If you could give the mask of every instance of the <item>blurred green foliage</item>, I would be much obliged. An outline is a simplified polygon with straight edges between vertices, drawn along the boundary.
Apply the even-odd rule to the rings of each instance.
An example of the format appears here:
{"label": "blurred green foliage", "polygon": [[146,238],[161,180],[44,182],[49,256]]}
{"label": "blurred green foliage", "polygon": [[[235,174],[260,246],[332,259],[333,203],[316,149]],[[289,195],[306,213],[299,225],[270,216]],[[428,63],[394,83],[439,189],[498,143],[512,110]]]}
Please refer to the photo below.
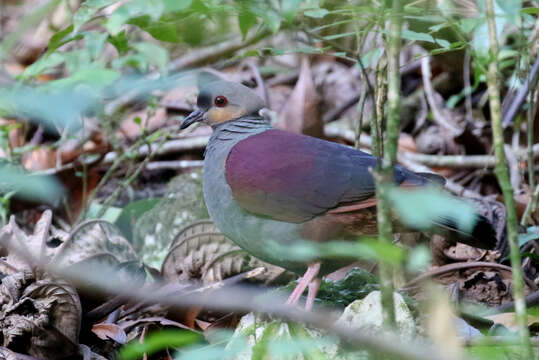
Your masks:
{"label": "blurred green foliage", "polygon": [[[36,26],[58,7],[65,7],[72,18],[50,38],[46,52],[15,79],[17,83],[0,85],[0,116],[11,116],[31,120],[59,133],[66,129],[73,133],[79,130],[83,116],[98,116],[102,122],[108,121],[104,105],[131,91],[138,90],[137,98],[146,98],[152,91],[179,85],[184,73],[177,74],[170,61],[189,49],[223,43],[236,36],[246,37],[250,34],[293,30],[303,32],[310,40],[323,42],[321,47],[307,45],[292,49],[270,47],[242,52],[239,56],[271,56],[294,52],[313,54],[328,53],[357,62],[358,55],[365,67],[374,68],[384,53],[384,48],[376,48],[366,53],[361,52],[361,46],[372,32],[387,37],[386,26],[391,1],[287,0],[133,0],[120,2],[116,0],[86,0],[73,13],[67,2],[51,0],[23,17],[14,31],[5,37],[0,45],[0,59],[5,60],[24,33]],[[467,51],[472,55],[473,77],[472,90],[484,83],[489,57],[489,43],[483,0],[478,0],[476,16],[461,16],[452,1],[441,1],[433,7],[421,7],[422,2],[410,1],[406,3],[404,17],[408,25],[402,36],[407,44],[419,43],[433,55]],[[502,71],[508,72],[509,85],[518,86],[520,79],[519,75],[530,61],[527,50],[539,11],[537,7],[523,8],[523,1],[496,0],[495,5],[497,32],[501,41],[500,61]],[[23,170],[16,155],[27,149],[10,149],[7,138],[11,125],[1,125],[0,130],[0,146],[6,154],[6,163],[0,166],[0,220],[4,225],[8,218],[10,201],[14,195],[27,199],[56,203],[61,198],[63,190],[58,181],[50,176],[30,175]],[[293,249],[295,257],[359,258],[401,265],[408,258],[407,270],[414,271],[424,268],[430,261],[425,249],[419,248],[409,252],[395,245],[380,244],[374,239],[362,239],[362,242],[311,244]],[[470,225],[472,208],[434,189],[415,194],[393,188],[390,192],[390,199],[404,222],[414,227],[429,227],[432,217],[441,212],[451,214],[460,222]],[[200,337],[192,332],[161,332],[149,335],[142,344],[130,343],[119,353],[122,359],[138,358],[144,353],[150,354],[168,347],[182,347],[200,342]],[[327,299],[338,303],[344,301],[334,299],[336,293],[343,298],[360,297],[359,292],[378,286],[375,280],[361,275],[357,278],[347,278],[341,283],[322,285],[320,296],[328,292]],[[477,359],[505,358],[513,355],[514,347],[473,346],[469,352]],[[126,225],[152,207],[154,203],[139,203],[128,210],[106,213]],[[261,358],[268,353],[273,337],[271,327],[256,348],[256,356]],[[65,70],[66,77],[42,84],[39,76],[57,73],[59,68]],[[223,348],[206,348],[198,353],[206,352],[208,358],[220,358]],[[519,239],[522,244],[537,238],[537,230],[532,228]],[[449,106],[456,106],[469,90],[465,89],[448,100]],[[146,78],[146,73],[158,73],[160,78]],[[283,348],[295,348],[293,342]],[[313,353],[310,358],[318,358],[319,354]],[[296,331],[299,338],[307,337]]]}
{"label": "blurred green foliage", "polygon": [[166,349],[170,347],[175,348],[179,348],[199,342],[203,339],[201,336],[194,332],[182,330],[162,330],[157,332],[151,333],[146,337],[142,343],[137,340],[132,341],[123,347],[119,353],[118,358],[121,360],[133,360],[141,358],[145,354],[150,355]]}

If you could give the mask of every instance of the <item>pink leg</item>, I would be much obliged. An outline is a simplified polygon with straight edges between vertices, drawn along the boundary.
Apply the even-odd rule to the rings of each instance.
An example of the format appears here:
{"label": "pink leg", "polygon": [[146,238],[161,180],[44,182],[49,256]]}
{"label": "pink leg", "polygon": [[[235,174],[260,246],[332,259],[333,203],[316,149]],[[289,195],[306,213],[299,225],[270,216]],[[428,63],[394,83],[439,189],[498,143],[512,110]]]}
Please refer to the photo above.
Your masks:
{"label": "pink leg", "polygon": [[305,307],[305,310],[309,311],[311,310],[318,291],[320,287],[321,281],[322,280],[318,277],[314,278],[309,285],[308,290],[308,294]]}
{"label": "pink leg", "polygon": [[315,263],[309,264],[307,270],[304,275],[300,280],[298,284],[291,294],[286,302],[286,305],[296,305],[299,299],[307,287],[317,276],[320,269],[320,261]]}

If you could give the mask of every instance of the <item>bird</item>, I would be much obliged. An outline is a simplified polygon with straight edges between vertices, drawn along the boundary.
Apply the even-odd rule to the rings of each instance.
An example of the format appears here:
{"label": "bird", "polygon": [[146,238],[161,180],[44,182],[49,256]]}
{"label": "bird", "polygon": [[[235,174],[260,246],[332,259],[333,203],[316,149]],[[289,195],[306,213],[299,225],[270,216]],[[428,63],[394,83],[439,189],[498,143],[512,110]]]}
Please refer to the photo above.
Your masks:
{"label": "bird", "polygon": [[[317,138],[273,128],[268,119],[259,113],[265,106],[264,101],[251,89],[241,84],[222,80],[213,80],[200,85],[196,108],[180,123],[180,131],[200,121],[211,126],[213,131],[205,150],[203,170],[203,195],[210,217],[222,233],[250,254],[264,261],[303,275],[285,303],[294,306],[308,287],[305,309],[311,310],[323,276],[349,264],[352,260],[298,258],[290,255],[294,245],[309,242],[319,243],[335,240],[355,240],[361,235],[377,235],[375,182],[371,171],[379,164],[376,157],[351,147]],[[476,213],[472,230],[463,231],[455,220],[442,217],[433,220],[433,225],[454,232],[459,241],[478,247],[490,249],[496,245],[495,231],[486,218]],[[400,165],[395,165],[393,171],[394,182],[396,186],[415,188],[445,181],[437,174],[415,173]]]}

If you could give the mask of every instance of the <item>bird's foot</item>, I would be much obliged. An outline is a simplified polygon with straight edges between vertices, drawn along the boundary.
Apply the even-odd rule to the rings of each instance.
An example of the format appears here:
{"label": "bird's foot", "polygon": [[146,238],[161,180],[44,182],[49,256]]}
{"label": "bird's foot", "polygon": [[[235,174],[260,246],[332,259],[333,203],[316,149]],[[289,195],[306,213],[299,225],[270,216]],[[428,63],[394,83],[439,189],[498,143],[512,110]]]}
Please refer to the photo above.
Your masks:
{"label": "bird's foot", "polygon": [[286,302],[286,305],[296,305],[308,285],[309,288],[307,302],[305,307],[306,311],[311,309],[317,292],[320,285],[320,279],[316,278],[320,270],[320,262],[316,262],[308,265],[307,271],[305,273],[298,283],[298,284],[291,294]]}

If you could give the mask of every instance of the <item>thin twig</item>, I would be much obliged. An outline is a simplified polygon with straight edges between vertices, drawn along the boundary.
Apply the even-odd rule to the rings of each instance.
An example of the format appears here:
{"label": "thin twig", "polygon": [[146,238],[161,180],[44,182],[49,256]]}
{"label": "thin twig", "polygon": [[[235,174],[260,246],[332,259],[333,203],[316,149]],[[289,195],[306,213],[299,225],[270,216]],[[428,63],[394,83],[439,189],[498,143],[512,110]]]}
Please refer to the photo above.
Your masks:
{"label": "thin twig", "polygon": [[473,123],[472,100],[472,88],[470,82],[470,75],[471,59],[470,50],[466,50],[464,60],[463,77],[464,87],[465,85],[464,91],[465,99],[466,119],[469,124]]}
{"label": "thin twig", "polygon": [[507,216],[506,221],[508,240],[510,247],[510,257],[513,270],[513,295],[515,302],[516,315],[519,332],[522,343],[526,350],[529,358],[533,358],[533,351],[531,346],[527,321],[526,306],[524,292],[523,276],[521,266],[521,259],[518,242],[517,223],[517,219],[514,195],[507,169],[507,164],[505,155],[500,96],[500,89],[498,61],[498,41],[496,31],[496,26],[493,0],[486,0],[486,14],[488,23],[490,42],[490,62],[488,67],[487,80],[495,155],[497,160],[495,170],[496,175],[500,184],[503,193]]}
{"label": "thin twig", "polygon": [[539,67],[539,55],[535,61],[527,77],[522,86],[513,100],[510,106],[504,115],[502,124],[504,128],[508,127],[513,121],[516,116],[524,103],[530,89],[534,89],[538,79]]}
{"label": "thin twig", "polygon": [[146,170],[162,170],[169,169],[174,170],[190,168],[203,166],[203,160],[179,160],[177,161],[157,161],[149,162],[146,166]]}
{"label": "thin twig", "polygon": [[152,151],[141,163],[137,168],[128,178],[121,182],[115,190],[103,203],[96,217],[99,218],[103,216],[112,203],[116,200],[120,193],[126,189],[129,184],[135,180],[148,163],[156,154],[158,150],[166,142],[167,138],[166,137],[161,141],[157,145]]}
{"label": "thin twig", "polygon": [[[491,155],[432,155],[409,152],[402,152],[403,156],[413,161],[429,166],[453,168],[491,168],[495,166],[496,162],[495,156]],[[517,161],[525,161],[527,156],[526,149],[520,149],[515,154]],[[532,158],[534,159],[539,158],[539,143],[532,146]]]}
{"label": "thin twig", "polygon": [[358,149],[360,148],[362,131],[363,126],[364,110],[366,99],[367,86],[366,86],[365,82],[363,83],[361,97],[358,105],[356,114],[357,118],[357,126],[354,144],[355,148]]}
{"label": "thin twig", "polygon": [[537,205],[539,198],[539,184],[537,184],[530,200],[527,205],[521,220],[521,225],[525,226],[527,223],[531,215],[535,213],[537,209]]}
{"label": "thin twig", "polygon": [[256,33],[252,33],[247,36],[245,40],[244,40],[239,36],[227,41],[224,41],[214,45],[194,51],[190,52],[184,56],[173,61],[169,65],[168,70],[172,72],[182,69],[210,63],[218,60],[244,48],[254,44],[269,36],[272,32],[265,30]]}
{"label": "thin twig", "polygon": [[430,57],[425,57],[421,59],[421,65],[423,84],[427,101],[432,111],[434,121],[443,128],[451,132],[454,136],[462,133],[462,130],[457,127],[452,123],[450,119],[446,119],[442,112],[438,107],[435,100],[434,95],[434,90],[432,86],[431,80]]}
{"label": "thin twig", "polygon": [[[533,149],[534,131],[534,123],[536,107],[535,96],[535,92],[531,90],[530,95],[530,103],[527,114],[527,152],[528,186],[530,190],[534,188],[535,179],[535,175],[534,166],[535,162]],[[539,190],[539,187],[537,187],[533,195],[531,200],[526,209],[521,220],[521,225],[526,225],[529,215],[534,212],[537,201],[537,194]]]}
{"label": "thin twig", "polygon": [[[463,270],[473,268],[494,268],[507,271],[512,273],[512,268],[508,266],[501,264],[489,262],[482,262],[479,261],[475,262],[466,262],[456,263],[444,265],[429,271],[423,273],[408,282],[403,286],[401,290],[406,290],[427,279],[441,275],[459,270]],[[526,278],[526,281],[529,287],[533,290],[537,288],[534,282]]]}

